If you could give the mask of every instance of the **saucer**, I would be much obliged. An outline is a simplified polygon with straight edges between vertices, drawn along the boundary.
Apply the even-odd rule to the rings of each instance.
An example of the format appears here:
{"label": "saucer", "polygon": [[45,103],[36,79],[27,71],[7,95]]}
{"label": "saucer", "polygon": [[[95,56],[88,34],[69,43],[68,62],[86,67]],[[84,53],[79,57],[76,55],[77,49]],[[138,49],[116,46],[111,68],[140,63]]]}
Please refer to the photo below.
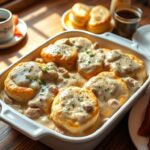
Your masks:
{"label": "saucer", "polygon": [[[67,10],[63,13],[61,20],[62,25],[65,30],[72,30],[76,29],[89,31],[87,29],[82,27],[83,28],[78,28],[80,27],[76,28],[74,27],[69,20],[69,15],[71,11],[71,9]],[[106,31],[104,32],[112,32],[114,28],[114,20],[112,19],[110,23],[111,23],[110,29],[109,29]],[[92,5],[91,7],[93,7]],[[99,34],[101,34],[100,32]]]}
{"label": "saucer", "polygon": [[18,23],[17,26],[19,30],[20,32],[21,30],[22,36],[21,37],[15,36],[10,40],[9,41],[4,43],[0,43],[0,49],[5,49],[15,45],[18,43],[26,36],[27,32],[27,26],[25,22],[21,19],[18,19]]}

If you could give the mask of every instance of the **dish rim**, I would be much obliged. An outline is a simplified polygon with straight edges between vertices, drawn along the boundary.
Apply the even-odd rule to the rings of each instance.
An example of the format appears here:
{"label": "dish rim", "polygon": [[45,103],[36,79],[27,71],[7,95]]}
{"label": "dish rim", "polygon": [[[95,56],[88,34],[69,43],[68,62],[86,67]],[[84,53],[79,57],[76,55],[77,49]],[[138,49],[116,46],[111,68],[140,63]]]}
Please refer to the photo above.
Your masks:
{"label": "dish rim", "polygon": [[[64,135],[53,130],[45,127],[45,126],[40,124],[35,121],[30,119],[24,115],[18,112],[10,106],[6,104],[5,105],[3,101],[2,103],[0,99],[0,103],[2,106],[2,110],[4,106],[5,107],[11,111],[12,111],[18,114],[27,121],[39,127],[43,130],[43,134],[42,136],[50,135],[56,137],[54,138],[60,139],[64,141],[69,141],[75,143],[85,142],[90,141],[94,139],[104,132],[110,127],[114,120],[115,120],[124,112],[126,108],[128,108],[135,99],[139,94],[142,90],[143,91],[150,81],[150,76],[148,76],[148,77],[139,89],[131,96],[130,97],[120,109],[114,114],[111,117],[107,122],[92,133],[88,135],[80,137],[76,137],[65,135]],[[120,44],[121,43],[117,43],[117,41],[114,42],[114,41],[107,39],[106,33],[99,35],[87,31],[75,30],[73,31],[66,31],[59,33],[56,34],[48,39],[42,44],[36,48],[29,52],[25,55],[18,59],[18,61],[12,64],[1,73],[0,72],[0,76],[1,76],[8,71],[15,65],[21,61],[25,58],[31,55],[32,55],[32,53],[38,49],[43,47],[47,43],[54,39],[58,36],[60,36],[64,34],[73,32],[87,34],[88,36],[92,36],[96,38],[100,38],[112,42],[118,45],[120,45],[126,48],[129,48],[129,46]],[[132,48],[130,47],[131,52],[132,50],[136,53],[137,53],[146,59],[150,61],[144,54],[142,54],[132,47]],[[79,35],[82,36],[81,34]],[[0,114],[1,116],[1,111]],[[36,138],[35,136],[34,138]]]}

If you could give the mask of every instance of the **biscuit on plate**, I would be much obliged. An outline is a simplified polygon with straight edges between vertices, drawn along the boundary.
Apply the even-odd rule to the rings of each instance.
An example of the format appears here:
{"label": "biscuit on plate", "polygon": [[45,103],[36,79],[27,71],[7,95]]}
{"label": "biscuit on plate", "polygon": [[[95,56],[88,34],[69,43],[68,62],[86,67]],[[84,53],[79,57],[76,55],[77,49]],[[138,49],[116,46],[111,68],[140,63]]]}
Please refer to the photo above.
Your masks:
{"label": "biscuit on plate", "polygon": [[74,47],[68,46],[70,45],[62,44],[53,44],[49,45],[50,46],[44,48],[41,52],[41,57],[45,60],[43,61],[50,62],[54,62],[68,69],[72,69],[75,65],[77,57],[77,49]]}
{"label": "biscuit on plate", "polygon": [[87,27],[88,31],[96,33],[100,33],[105,32],[110,29],[111,14],[110,14],[109,10],[105,7],[101,5],[96,5],[98,6],[93,7],[90,13],[90,18],[87,24]]}
{"label": "biscuit on plate", "polygon": [[91,49],[90,49],[85,52],[80,53],[78,57],[77,66],[78,72],[84,77],[88,79],[104,70],[103,63],[104,65],[104,53],[102,53],[98,51]]}
{"label": "biscuit on plate", "polygon": [[75,6],[74,4],[71,10],[71,13],[69,15],[69,19],[73,25],[80,27],[86,26],[85,25],[89,18],[90,7],[84,4],[80,3],[76,3]]}
{"label": "biscuit on plate", "polygon": [[100,109],[99,103],[96,97],[91,90],[86,89],[77,87],[69,87],[60,91],[56,97],[55,98],[52,104],[50,118],[59,126],[65,129],[71,133],[76,134],[81,134],[88,129],[94,125],[99,117]]}
{"label": "biscuit on plate", "polygon": [[42,76],[42,72],[38,64],[38,63],[30,61],[31,62],[24,62],[19,64],[10,71],[5,81],[4,80],[5,91],[8,95],[9,96],[15,100],[15,101],[20,102],[26,102],[34,97],[39,89],[40,88],[39,81],[38,79]]}

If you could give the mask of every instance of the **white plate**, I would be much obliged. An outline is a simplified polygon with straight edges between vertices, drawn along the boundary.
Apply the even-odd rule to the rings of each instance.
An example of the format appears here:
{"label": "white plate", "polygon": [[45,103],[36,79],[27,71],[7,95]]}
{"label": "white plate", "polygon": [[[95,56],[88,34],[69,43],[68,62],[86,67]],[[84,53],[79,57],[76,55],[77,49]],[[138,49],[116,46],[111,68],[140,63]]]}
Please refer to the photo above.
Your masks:
{"label": "white plate", "polygon": [[21,37],[14,36],[11,40],[5,43],[1,43],[0,45],[0,49],[3,49],[8,48],[15,45],[21,41],[26,35],[27,33],[27,26],[25,22],[21,19],[19,19],[18,22],[17,28],[18,26],[19,31],[21,31],[22,35]]}
{"label": "white plate", "polygon": [[137,30],[134,34],[132,38],[133,41],[139,44],[140,48],[145,51],[143,52],[146,53],[149,57],[150,55],[150,48],[149,50],[150,46],[150,24],[146,25],[145,25],[137,29]]}
{"label": "white plate", "polygon": [[142,123],[145,113],[146,107],[148,104],[149,99],[150,95],[150,86],[149,86],[144,95],[140,97],[139,101],[135,104],[130,113],[128,123],[129,133],[132,140],[134,144],[138,150],[148,150],[147,143],[148,145],[148,138],[141,136],[137,135],[139,134],[137,133]]}
{"label": "white plate", "polygon": [[[61,20],[62,25],[65,30],[74,30],[75,29],[86,30],[86,28],[80,27],[82,28],[77,27],[79,28],[75,28],[68,19],[69,17],[69,15],[71,11],[71,9],[67,10],[63,13]],[[110,23],[111,23],[110,27],[111,28],[106,31],[104,32],[112,32],[114,28],[114,20],[112,19]],[[93,7],[92,5],[91,7]]]}

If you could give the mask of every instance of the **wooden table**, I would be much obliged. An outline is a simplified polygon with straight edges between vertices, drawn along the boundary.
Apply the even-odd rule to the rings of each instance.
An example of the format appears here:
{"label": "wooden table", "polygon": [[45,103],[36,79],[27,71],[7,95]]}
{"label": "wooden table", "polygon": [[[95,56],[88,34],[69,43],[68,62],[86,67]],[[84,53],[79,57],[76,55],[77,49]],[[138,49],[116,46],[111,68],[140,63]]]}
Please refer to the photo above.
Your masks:
{"label": "wooden table", "polygon": [[[4,50],[0,50],[0,72],[4,70],[8,66],[22,56],[28,52],[35,48],[41,44],[49,37],[63,30],[61,23],[61,16],[65,10],[69,9],[76,1],[64,0],[41,0],[43,1],[17,13],[28,25],[28,34],[24,40],[19,44],[11,48]],[[7,150],[5,149],[18,150],[45,150],[50,148],[36,141],[33,141],[12,128],[4,122],[0,121],[0,150]],[[96,150],[136,150],[129,136],[128,129],[128,113],[111,133],[97,146]],[[140,25],[150,24],[150,7],[147,7],[135,0],[131,2],[138,7],[142,8],[143,12],[143,17]],[[102,4],[109,7],[111,1],[100,0],[102,1],[96,0],[79,0],[82,2],[92,5],[98,4]]]}

